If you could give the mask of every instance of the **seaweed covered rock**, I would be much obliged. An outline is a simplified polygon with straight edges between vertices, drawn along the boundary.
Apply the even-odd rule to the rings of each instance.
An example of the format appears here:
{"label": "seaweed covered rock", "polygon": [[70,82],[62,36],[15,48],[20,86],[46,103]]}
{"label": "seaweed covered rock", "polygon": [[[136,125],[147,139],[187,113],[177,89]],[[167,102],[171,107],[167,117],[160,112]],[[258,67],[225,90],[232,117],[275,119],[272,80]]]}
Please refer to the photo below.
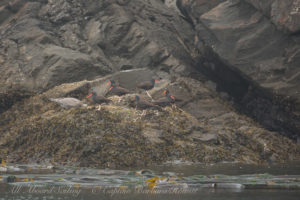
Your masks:
{"label": "seaweed covered rock", "polygon": [[[299,149],[293,141],[275,132],[266,131],[247,117],[235,113],[230,105],[224,106],[221,99],[216,96],[206,96],[206,106],[219,104],[219,112],[207,116],[196,113],[188,113],[194,100],[191,96],[186,105],[179,105],[183,109],[167,107],[161,110],[148,110],[146,115],[141,115],[143,110],[137,110],[131,105],[130,100],[136,94],[129,94],[123,97],[121,103],[116,96],[109,97],[112,102],[102,106],[100,111],[96,110],[97,105],[89,105],[85,107],[66,109],[50,101],[47,96],[51,94],[61,94],[81,88],[83,83],[61,85],[45,93],[32,97],[21,103],[17,103],[8,111],[1,114],[0,154],[8,158],[8,162],[20,162],[24,163],[41,162],[48,162],[72,165],[115,168],[126,167],[140,167],[177,160],[212,163],[223,161],[236,161],[248,163],[261,163],[267,161],[284,161],[299,158]],[[171,92],[173,87],[183,87],[191,89],[193,84],[184,86],[185,81],[191,83],[190,79],[179,79],[170,86]],[[204,94],[210,90],[203,86],[198,88],[193,88],[195,94]],[[160,94],[160,90],[153,93],[155,97]]]}

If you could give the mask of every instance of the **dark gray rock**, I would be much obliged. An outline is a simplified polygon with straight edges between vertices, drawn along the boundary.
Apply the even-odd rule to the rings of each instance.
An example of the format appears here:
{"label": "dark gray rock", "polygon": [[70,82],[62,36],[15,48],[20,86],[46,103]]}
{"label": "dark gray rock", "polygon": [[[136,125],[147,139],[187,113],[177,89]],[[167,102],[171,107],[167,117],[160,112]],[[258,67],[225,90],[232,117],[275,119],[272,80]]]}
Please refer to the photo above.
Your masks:
{"label": "dark gray rock", "polygon": [[267,0],[263,1],[255,0],[245,0],[259,10],[273,22],[277,27],[279,29],[292,34],[296,33],[300,31],[300,24],[299,20],[300,14],[300,2],[296,0],[287,0],[283,1],[277,0]]}
{"label": "dark gray rock", "polygon": [[[171,9],[166,9],[160,1],[151,1],[147,2],[139,1],[64,1],[57,0],[53,1],[16,1],[12,3],[6,1],[2,3],[0,31],[1,35],[0,58],[1,66],[0,71],[3,75],[0,79],[0,90],[1,102],[12,101],[3,94],[21,90],[30,93],[42,92],[59,84],[83,80],[90,80],[123,69],[125,65],[134,68],[148,68],[152,70],[158,70],[163,68],[170,73],[175,72],[187,75],[193,72],[190,63],[191,56],[189,52],[192,44],[188,39],[193,37],[194,33],[191,27]],[[0,104],[1,111],[7,109],[10,104]],[[27,96],[20,94],[20,99]],[[8,8],[13,7],[13,12]]]}
{"label": "dark gray rock", "polygon": [[[300,85],[299,72],[299,41],[297,36],[298,24],[297,16],[299,15],[297,1],[278,1],[274,0],[264,1],[245,1],[241,0],[212,2],[210,1],[179,1],[179,5],[182,11],[186,13],[192,18],[198,34],[200,48],[203,48],[203,43],[209,47],[206,50],[207,59],[211,61],[203,63],[210,76],[214,77],[217,84],[217,90],[226,92],[234,98],[241,108],[268,128],[277,130],[282,128],[289,129],[287,134],[293,135],[299,132],[300,100],[299,83]],[[210,6],[209,8],[201,9],[203,5]]]}

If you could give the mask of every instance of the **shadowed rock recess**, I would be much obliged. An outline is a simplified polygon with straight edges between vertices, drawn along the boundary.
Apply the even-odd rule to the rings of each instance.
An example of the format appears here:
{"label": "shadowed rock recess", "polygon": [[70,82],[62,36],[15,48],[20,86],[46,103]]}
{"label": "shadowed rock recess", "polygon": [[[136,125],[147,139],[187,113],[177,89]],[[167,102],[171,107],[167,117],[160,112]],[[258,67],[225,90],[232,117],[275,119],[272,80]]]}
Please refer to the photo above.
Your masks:
{"label": "shadowed rock recess", "polygon": [[[11,162],[27,163],[40,162],[97,167],[138,167],[178,160],[211,163],[223,161],[234,161],[248,163],[282,162],[299,159],[300,149],[297,139],[300,135],[300,69],[300,41],[299,32],[300,6],[297,0],[280,1],[230,0],[226,1],[202,0],[58,0],[2,0],[0,5],[0,156]],[[143,116],[141,110],[136,110],[132,100],[138,91],[143,99],[148,99],[147,94],[136,89],[136,85],[143,80],[149,80],[153,77],[161,81],[149,92],[155,100],[161,97],[166,87],[179,101],[176,108],[167,107],[164,109],[150,110]],[[92,90],[104,95],[109,89],[106,84],[108,80],[114,80],[121,86],[132,91],[120,100],[115,96],[107,96],[112,102],[107,105],[102,105],[100,112],[86,97]],[[48,99],[61,97],[76,97],[88,105],[66,110]]]}

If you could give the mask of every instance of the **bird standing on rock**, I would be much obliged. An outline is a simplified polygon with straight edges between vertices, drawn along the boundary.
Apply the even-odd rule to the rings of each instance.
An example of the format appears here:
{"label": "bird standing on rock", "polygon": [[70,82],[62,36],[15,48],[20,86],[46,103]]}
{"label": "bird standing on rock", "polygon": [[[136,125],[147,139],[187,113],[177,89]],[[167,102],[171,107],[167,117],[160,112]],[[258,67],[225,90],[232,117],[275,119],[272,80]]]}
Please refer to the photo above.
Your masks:
{"label": "bird standing on rock", "polygon": [[160,81],[153,79],[152,79],[148,81],[144,81],[138,84],[137,83],[137,88],[139,88],[145,90],[148,96],[152,99],[151,95],[149,94],[148,90],[150,90],[156,85],[154,84],[159,82]]}
{"label": "bird standing on rock", "polygon": [[[111,80],[108,82],[109,83],[107,84],[111,86],[109,90],[109,94],[120,96],[125,95],[130,93],[130,91],[124,88],[120,87],[116,85],[115,81]],[[121,100],[121,96],[119,99],[119,103]]]}
{"label": "bird standing on rock", "polygon": [[153,104],[164,107],[167,106],[172,105],[173,108],[175,105],[176,100],[177,101],[181,101],[181,99],[178,99],[171,95],[170,94],[168,90],[166,88],[163,93],[166,96],[155,101],[153,101]]}
{"label": "bird standing on rock", "polygon": [[59,104],[61,107],[65,108],[69,108],[83,106],[87,106],[86,104],[82,104],[84,103],[78,99],[70,97],[65,97],[67,98],[50,98],[49,100]]}
{"label": "bird standing on rock", "polygon": [[159,106],[155,105],[152,103],[140,98],[140,97],[136,95],[135,98],[136,108],[140,109],[144,110],[143,111],[142,115],[145,115],[146,114],[146,110],[144,109],[155,108],[161,110],[161,108]]}
{"label": "bird standing on rock", "polygon": [[[101,95],[97,95],[97,93],[93,90],[92,89],[92,93],[87,96],[87,98],[93,97],[92,98],[93,103],[98,104],[107,103],[111,102],[111,100],[107,98],[105,98],[105,97]],[[101,110],[101,105],[99,105],[97,110],[101,111],[99,110]]]}

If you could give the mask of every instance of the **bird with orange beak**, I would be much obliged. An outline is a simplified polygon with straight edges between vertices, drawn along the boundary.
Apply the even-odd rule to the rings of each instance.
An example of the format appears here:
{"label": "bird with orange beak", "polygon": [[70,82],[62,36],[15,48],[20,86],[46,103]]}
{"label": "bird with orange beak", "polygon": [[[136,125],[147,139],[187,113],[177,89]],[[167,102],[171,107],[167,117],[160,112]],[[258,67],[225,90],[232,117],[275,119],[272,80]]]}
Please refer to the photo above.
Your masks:
{"label": "bird with orange beak", "polygon": [[[111,102],[111,100],[101,95],[97,95],[97,94],[93,89],[91,93],[91,94],[88,95],[87,98],[91,98],[92,102],[95,104],[100,104],[107,103]],[[101,105],[99,105],[97,110],[101,110]]]}
{"label": "bird with orange beak", "polygon": [[152,102],[153,104],[164,107],[166,106],[170,106],[170,104],[173,108],[174,106],[176,101],[181,101],[180,99],[176,99],[174,96],[170,95],[169,90],[165,89],[163,93],[166,96],[164,97],[159,99]]}
{"label": "bird with orange beak", "polygon": [[[122,87],[116,85],[115,81],[111,80],[107,83],[107,85],[111,85],[110,86],[108,94],[114,95],[121,96],[131,93],[130,92],[129,90]],[[121,101],[121,97],[119,98],[119,102]]]}

